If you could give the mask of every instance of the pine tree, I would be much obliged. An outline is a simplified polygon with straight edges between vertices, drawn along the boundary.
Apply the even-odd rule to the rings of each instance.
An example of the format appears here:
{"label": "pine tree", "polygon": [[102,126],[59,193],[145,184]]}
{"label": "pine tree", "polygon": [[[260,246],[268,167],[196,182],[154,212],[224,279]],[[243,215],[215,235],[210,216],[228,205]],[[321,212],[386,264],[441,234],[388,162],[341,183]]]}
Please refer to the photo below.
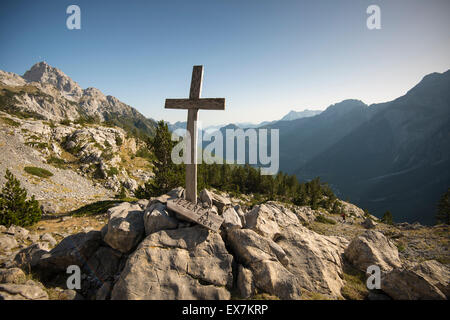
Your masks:
{"label": "pine tree", "polygon": [[332,207],[331,213],[334,214],[339,214],[341,211],[341,206],[339,202],[340,201],[335,200]]}
{"label": "pine tree", "polygon": [[158,196],[165,193],[178,186],[184,185],[184,165],[176,165],[171,158],[171,152],[176,143],[177,142],[171,140],[171,134],[166,123],[162,120],[158,122],[155,135],[151,142],[151,146],[156,159],[154,162],[154,176],[153,180],[146,182],[143,187],[139,187],[135,194],[139,198],[148,198],[154,196]]}
{"label": "pine tree", "polygon": [[386,211],[381,219],[382,222],[386,224],[392,225],[393,223],[393,217],[390,211]]}
{"label": "pine tree", "polygon": [[12,224],[23,226],[27,226],[33,224],[41,219],[42,213],[38,201],[36,201],[33,195],[30,200],[27,200],[27,191],[21,187],[20,183],[9,170],[6,170],[5,180],[7,180],[0,194],[0,225],[10,226]]}
{"label": "pine tree", "polygon": [[450,188],[448,188],[447,192],[443,194],[438,204],[438,211],[436,217],[437,223],[441,223],[449,225],[450,223]]}

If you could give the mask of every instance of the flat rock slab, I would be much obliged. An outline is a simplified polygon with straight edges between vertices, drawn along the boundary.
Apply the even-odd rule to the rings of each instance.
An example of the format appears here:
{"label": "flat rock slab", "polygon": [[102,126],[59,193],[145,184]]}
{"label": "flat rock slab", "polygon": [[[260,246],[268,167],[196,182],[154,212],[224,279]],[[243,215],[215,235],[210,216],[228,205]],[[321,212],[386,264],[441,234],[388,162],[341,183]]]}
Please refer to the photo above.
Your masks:
{"label": "flat rock slab", "polygon": [[213,231],[218,231],[220,227],[224,220],[224,218],[216,214],[210,210],[203,208],[200,206],[183,199],[179,198],[174,200],[167,200],[167,208],[177,213],[183,217],[189,220],[197,223]]}

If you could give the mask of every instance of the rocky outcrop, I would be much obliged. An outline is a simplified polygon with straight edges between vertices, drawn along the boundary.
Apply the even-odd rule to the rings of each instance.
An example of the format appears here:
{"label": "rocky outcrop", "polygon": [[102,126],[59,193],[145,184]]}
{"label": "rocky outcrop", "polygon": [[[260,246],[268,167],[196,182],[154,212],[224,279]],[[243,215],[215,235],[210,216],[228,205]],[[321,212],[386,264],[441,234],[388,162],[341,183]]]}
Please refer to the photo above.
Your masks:
{"label": "rocky outcrop", "polygon": [[365,215],[364,210],[350,203],[345,201],[339,200],[340,210],[343,213],[347,216],[352,216],[358,218],[363,218]]}
{"label": "rocky outcrop", "polygon": [[291,225],[301,225],[296,215],[290,210],[273,202],[269,202],[264,204],[255,206],[245,216],[246,225],[245,227],[253,230],[265,237],[272,238],[281,232],[281,228]]}
{"label": "rocky outcrop", "polygon": [[395,269],[383,276],[381,280],[381,289],[392,298],[398,300],[441,300],[450,298],[450,269],[436,261],[432,260],[423,262],[414,266],[401,269]]}
{"label": "rocky outcrop", "polygon": [[372,229],[376,227],[377,223],[375,222],[370,218],[366,218],[361,224],[364,228],[368,229]]}
{"label": "rocky outcrop", "polygon": [[345,251],[345,256],[355,267],[364,272],[365,272],[370,265],[378,265],[382,271],[389,271],[402,265],[398,253],[398,248],[380,232],[369,230],[352,240]]}
{"label": "rocky outcrop", "polygon": [[161,231],[153,233],[143,240],[137,249],[129,258],[124,269],[112,291],[111,299],[160,299],[164,300],[173,299],[230,299],[230,294],[227,288],[231,288],[233,282],[232,267],[233,257],[227,252],[224,242],[218,233],[212,232],[199,226],[195,227]]}
{"label": "rocky outcrop", "polygon": [[109,220],[106,234],[103,239],[109,246],[123,253],[127,253],[134,249],[143,237],[145,232],[143,216],[143,212],[138,204],[131,204],[127,202],[123,202],[123,203],[108,210]]}
{"label": "rocky outcrop", "polygon": [[[100,231],[84,232],[67,237],[48,252],[51,239],[62,234],[46,232],[40,235],[16,228],[0,228],[2,235],[17,240],[18,245],[24,247],[26,241],[36,241],[31,246],[13,250],[7,263],[3,263],[0,272],[0,282],[6,282],[6,287],[0,288],[0,297],[11,299],[41,299],[46,297],[32,292],[42,288],[40,284],[25,283],[24,272],[32,271],[44,281],[66,276],[66,268],[70,265],[78,265],[82,272],[81,290],[57,293],[59,299],[87,299],[226,299],[235,298],[253,299],[261,294],[280,299],[299,299],[317,296],[334,299],[350,298],[353,284],[346,274],[349,263],[364,273],[369,265],[378,265],[382,270],[382,291],[372,291],[364,295],[371,299],[445,299],[449,293],[449,268],[431,260],[420,264],[400,261],[396,246],[379,231],[364,230],[357,224],[352,226],[342,225],[341,231],[350,228],[357,235],[350,241],[340,235],[333,224],[332,229],[318,229],[321,234],[307,228],[318,227],[305,222],[311,217],[321,213],[306,207],[299,207],[271,201],[255,206],[249,210],[239,205],[236,199],[218,209],[214,204],[214,193],[206,190],[202,194],[211,196],[211,202],[198,201],[225,218],[219,232],[213,232],[192,222],[185,222],[165,206],[168,200],[183,196],[184,189],[177,188],[162,196],[131,203],[121,203],[109,209],[108,224]],[[398,238],[399,230],[383,224],[378,228],[389,236]]]}

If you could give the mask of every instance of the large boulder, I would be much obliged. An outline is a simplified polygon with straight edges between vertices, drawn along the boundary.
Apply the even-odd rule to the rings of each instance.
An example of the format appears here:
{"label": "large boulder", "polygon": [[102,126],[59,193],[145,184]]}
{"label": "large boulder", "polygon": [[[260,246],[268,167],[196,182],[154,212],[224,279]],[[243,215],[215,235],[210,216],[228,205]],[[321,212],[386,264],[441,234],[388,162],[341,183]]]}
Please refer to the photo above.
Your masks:
{"label": "large boulder", "polygon": [[208,230],[200,226],[170,230],[163,230],[151,234],[144,239],[127,261],[124,269],[114,287],[111,294],[111,300],[126,300],[159,299],[163,300],[180,299],[230,299],[229,290],[233,284],[232,265],[233,257],[227,252],[224,242],[219,234]]}
{"label": "large boulder", "polygon": [[378,265],[382,271],[389,271],[395,268],[401,267],[401,262],[399,256],[397,247],[380,232],[371,230],[364,231],[364,233],[352,240],[345,251],[345,256],[355,267],[364,272],[366,272],[368,267],[371,265]]}
{"label": "large boulder", "polygon": [[318,293],[335,298],[341,298],[341,290],[344,285],[343,276],[343,253],[348,244],[348,240],[342,237],[332,236],[324,236],[316,233],[302,226],[290,226],[283,230],[282,234],[275,240],[280,247],[284,250],[289,261],[287,268],[291,273],[295,274],[301,288],[309,291]]}
{"label": "large boulder", "polygon": [[143,237],[145,232],[143,216],[143,212],[138,204],[133,204],[126,202],[109,209],[108,212],[109,218],[107,230],[103,240],[111,247],[123,253],[127,253],[134,249]]}
{"label": "large boulder", "polygon": [[429,260],[413,266],[400,269],[395,269],[384,275],[381,280],[381,289],[392,298],[398,300],[442,300],[450,298],[450,270],[448,266],[443,265],[438,262],[433,260]]}
{"label": "large boulder", "polygon": [[281,232],[280,226],[282,228],[292,225],[299,226],[300,223],[296,215],[290,210],[275,202],[270,202],[263,204],[254,206],[252,210],[245,215],[246,227],[253,230],[261,235],[265,237],[272,238]]}
{"label": "large boulder", "polygon": [[71,235],[65,238],[54,248],[49,252],[42,255],[36,266],[38,268],[45,273],[54,272],[65,271],[69,265],[76,265],[82,267],[97,250],[101,242],[101,235],[100,231],[89,231],[91,232]]}
{"label": "large boulder", "polygon": [[155,202],[148,207],[144,212],[144,221],[145,231],[146,235],[163,230],[169,229],[173,229],[177,228],[178,224],[178,220],[170,215],[169,211],[167,209],[166,205],[160,202]]}
{"label": "large boulder", "polygon": [[0,284],[0,300],[48,300],[48,294],[37,284],[30,280],[23,284],[10,284],[12,283],[4,284]]}
{"label": "large boulder", "polygon": [[247,268],[251,270],[255,287],[262,291],[276,296],[282,299],[299,299],[301,295],[300,285],[297,278],[286,267],[289,262],[283,249],[270,239],[265,238],[250,229],[236,229],[229,230],[227,234],[228,244],[240,262]]}

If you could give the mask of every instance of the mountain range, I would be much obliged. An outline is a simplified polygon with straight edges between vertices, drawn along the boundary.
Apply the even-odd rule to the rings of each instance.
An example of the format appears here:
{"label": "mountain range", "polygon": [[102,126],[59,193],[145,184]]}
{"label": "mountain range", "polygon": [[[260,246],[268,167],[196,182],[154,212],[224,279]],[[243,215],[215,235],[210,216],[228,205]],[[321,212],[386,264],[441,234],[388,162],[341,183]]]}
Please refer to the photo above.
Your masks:
{"label": "mountain range", "polygon": [[[233,123],[234,126],[245,129],[252,128],[257,128],[273,124],[280,121],[290,121],[303,118],[310,117],[320,114],[323,110],[312,110],[306,109],[302,111],[296,111],[292,110],[284,116],[279,120],[265,121],[258,123],[245,122],[241,122]],[[177,129],[186,129],[186,121],[179,121],[172,124],[170,122],[168,125],[170,131],[173,131]],[[207,131],[214,131],[219,130],[227,125],[223,124],[220,124],[218,125],[213,125],[207,126],[202,130]]]}
{"label": "mountain range", "polygon": [[443,73],[433,73],[426,76],[414,87],[404,95],[390,102],[367,105],[357,100],[346,100],[328,107],[325,111],[314,117],[276,123],[266,127],[280,130],[280,170],[295,174],[300,180],[309,180],[319,175],[323,181],[330,183],[337,193],[380,217],[386,210],[390,210],[397,221],[417,221],[429,224],[433,223],[437,204],[441,196],[450,185],[450,70]]}
{"label": "mountain range", "polygon": [[[380,217],[387,211],[391,212],[397,221],[419,222],[427,224],[434,224],[438,201],[450,185],[450,161],[449,157],[450,143],[450,70],[443,73],[433,73],[426,76],[413,88],[404,95],[390,102],[367,105],[360,100],[350,99],[331,105],[324,111],[316,115],[285,121],[275,121],[264,124],[258,128],[279,129],[279,149],[280,171],[296,175],[299,180],[306,181],[319,177],[330,185],[339,197],[346,199]],[[225,135],[225,129],[240,128],[235,124],[230,124],[219,129]],[[283,118],[288,120],[292,112]]]}
{"label": "mountain range", "polygon": [[[279,120],[267,121],[258,124],[238,123],[204,128],[223,131],[227,128],[257,128],[280,129],[280,171],[296,175],[302,182],[318,176],[332,187],[339,197],[349,200],[379,217],[388,209],[397,221],[419,222],[429,224],[433,223],[438,200],[450,185],[450,161],[449,157],[450,143],[450,70],[443,73],[433,73],[426,76],[415,86],[404,95],[392,101],[368,105],[359,100],[349,99],[329,106],[325,111],[307,110],[298,112],[292,111]],[[152,135],[155,128],[155,120],[147,118],[134,108],[94,88],[83,89],[62,71],[43,62],[39,62],[21,76],[0,70],[0,111],[54,121],[90,119],[119,126],[130,132]],[[185,127],[185,121],[168,125],[171,130]]]}

